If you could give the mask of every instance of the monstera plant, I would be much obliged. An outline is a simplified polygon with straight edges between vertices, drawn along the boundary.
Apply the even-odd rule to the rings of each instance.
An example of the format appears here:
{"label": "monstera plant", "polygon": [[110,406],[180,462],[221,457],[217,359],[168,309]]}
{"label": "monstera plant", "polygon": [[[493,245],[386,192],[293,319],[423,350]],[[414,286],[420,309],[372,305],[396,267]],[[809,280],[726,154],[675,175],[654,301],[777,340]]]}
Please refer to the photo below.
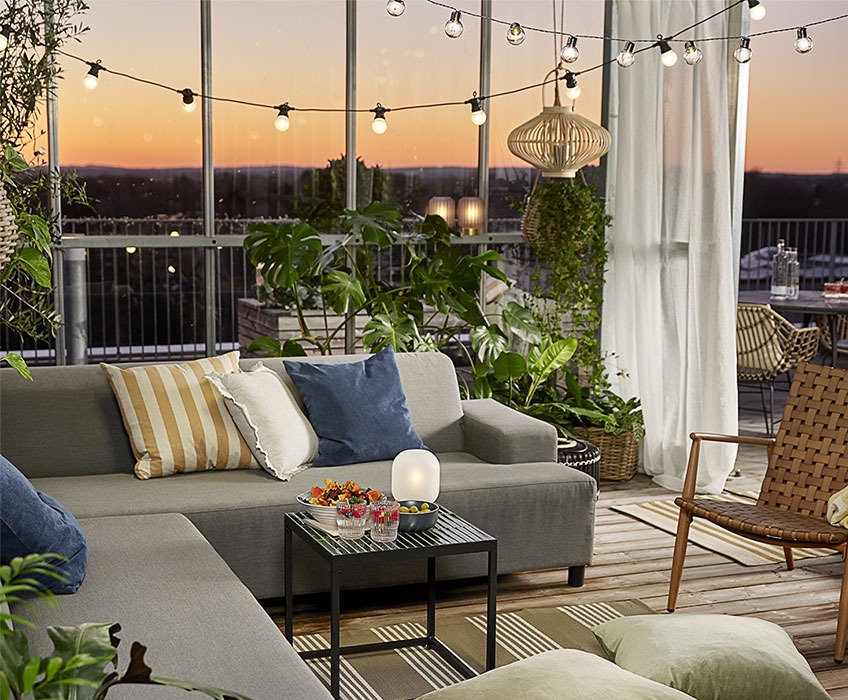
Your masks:
{"label": "monstera plant", "polygon": [[[256,224],[249,227],[245,245],[250,262],[260,269],[265,283],[272,290],[286,290],[299,320],[300,334],[281,340],[263,336],[252,343],[249,350],[270,355],[303,355],[309,346],[324,354],[331,353],[332,341],[344,332],[345,323],[360,314],[368,318],[361,341],[372,352],[391,344],[398,351],[440,348],[462,331],[485,322],[479,300],[480,284],[484,274],[506,282],[505,274],[490,264],[501,259],[493,250],[472,256],[466,247],[453,243],[454,234],[440,216],[426,216],[411,233],[404,233],[400,209],[374,201],[361,212],[346,210],[336,223],[341,234],[336,242],[324,246],[319,232],[307,223],[293,221],[280,224]],[[402,248],[402,262],[393,281],[380,276],[379,256],[393,246]],[[301,302],[306,298],[318,298],[322,311],[315,329]]]}

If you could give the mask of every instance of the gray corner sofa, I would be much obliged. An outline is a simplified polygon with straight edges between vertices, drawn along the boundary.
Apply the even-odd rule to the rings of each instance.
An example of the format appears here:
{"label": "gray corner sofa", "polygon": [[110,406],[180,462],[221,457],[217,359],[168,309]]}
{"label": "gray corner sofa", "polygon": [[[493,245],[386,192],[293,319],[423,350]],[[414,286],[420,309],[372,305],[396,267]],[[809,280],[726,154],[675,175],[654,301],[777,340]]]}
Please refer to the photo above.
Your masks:
{"label": "gray corner sofa", "polygon": [[[326,691],[288,645],[256,600],[283,595],[283,513],[299,510],[295,496],[328,479],[349,479],[386,492],[390,486],[390,461],[307,469],[284,483],[259,470],[202,472],[141,481],[133,475],[134,460],[115,398],[99,366],[33,368],[33,382],[24,381],[10,370],[0,370],[0,451],[40,489],[66,506],[79,520],[90,542],[89,571],[79,592],[63,599],[58,609],[42,611],[42,624],[74,624],[85,621],[118,621],[124,628],[123,638],[149,644],[151,666],[161,675],[182,676],[227,687],[255,698],[326,697]],[[396,358],[414,427],[427,446],[437,454],[442,465],[440,502],[499,538],[498,573],[568,567],[570,585],[582,585],[584,567],[591,562],[596,484],[587,474],[556,464],[556,435],[551,427],[490,400],[461,401],[451,359],[441,353],[411,353]],[[295,541],[295,593],[327,591],[329,573],[306,547]],[[423,571],[400,569],[364,575],[343,585],[369,587],[422,581]],[[441,579],[483,575],[485,557],[447,557],[438,569]],[[159,689],[149,695],[142,686],[120,697],[171,697]],[[363,359],[362,355],[313,358],[320,362],[349,362]],[[262,360],[267,366],[284,373],[281,360]],[[242,360],[243,370],[256,360]]]}

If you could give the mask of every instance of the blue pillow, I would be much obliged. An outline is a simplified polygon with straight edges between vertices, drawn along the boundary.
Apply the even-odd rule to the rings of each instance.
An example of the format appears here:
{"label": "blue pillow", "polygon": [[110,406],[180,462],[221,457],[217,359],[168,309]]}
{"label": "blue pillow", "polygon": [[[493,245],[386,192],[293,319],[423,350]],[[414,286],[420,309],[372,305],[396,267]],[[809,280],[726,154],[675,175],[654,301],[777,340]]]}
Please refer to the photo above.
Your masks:
{"label": "blue pillow", "polygon": [[303,397],[308,418],[319,438],[319,450],[313,466],[326,466],[392,459],[403,450],[424,448],[423,442],[413,428],[393,350],[391,346],[360,362],[337,364],[316,364],[284,360],[286,370]]}
{"label": "blue pillow", "polygon": [[22,473],[0,454],[0,492],[2,500],[0,507],[0,563],[7,564],[14,558],[36,553],[43,554],[51,553],[66,557],[68,561],[54,562],[68,581],[64,582],[50,577],[41,577],[39,581],[56,594],[75,593],[84,579],[88,558],[87,542],[79,524],[72,514],[50,496],[37,491]]}

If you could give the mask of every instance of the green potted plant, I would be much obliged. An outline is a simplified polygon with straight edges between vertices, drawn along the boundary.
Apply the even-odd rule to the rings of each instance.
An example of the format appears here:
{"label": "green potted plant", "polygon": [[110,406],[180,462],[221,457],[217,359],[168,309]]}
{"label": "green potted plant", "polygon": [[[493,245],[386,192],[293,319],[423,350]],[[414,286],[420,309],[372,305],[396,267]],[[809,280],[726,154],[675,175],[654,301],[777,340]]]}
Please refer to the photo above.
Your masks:
{"label": "green potted plant", "polygon": [[[286,290],[299,325],[296,334],[283,338],[259,337],[250,344],[249,351],[271,355],[300,355],[310,348],[325,355],[332,352],[349,319],[364,318],[362,344],[374,352],[390,344],[397,350],[440,349],[465,329],[484,322],[478,296],[482,275],[487,275],[506,281],[504,274],[490,263],[501,259],[493,250],[472,256],[466,247],[453,244],[454,234],[439,216],[427,216],[410,236],[402,234],[401,212],[395,207],[374,201],[361,212],[346,210],[334,224],[341,235],[337,241],[325,246],[318,231],[307,223],[257,224],[249,227],[245,245],[250,262],[260,269],[269,291]],[[393,284],[380,278],[377,255],[394,244],[403,248],[400,280]],[[302,300],[311,296],[318,300],[317,318],[307,313]]]}
{"label": "green potted plant", "polygon": [[26,634],[13,626],[34,628],[35,624],[23,617],[9,612],[8,604],[25,602],[34,597],[40,597],[52,606],[57,604],[56,596],[39,582],[39,578],[50,577],[63,580],[62,574],[53,563],[61,558],[51,554],[32,554],[22,558],[15,558],[7,565],[0,566],[0,682],[0,698],[15,700],[54,698],[70,700],[103,700],[111,688],[122,685],[144,685],[165,686],[200,692],[218,700],[250,700],[244,695],[189,681],[155,675],[145,662],[146,647],[137,641],[132,643],[129,663],[123,674],[117,671],[117,662],[120,625],[116,623],[86,623],[65,627],[48,627],[46,631],[53,645],[53,652],[46,658],[31,654]]}

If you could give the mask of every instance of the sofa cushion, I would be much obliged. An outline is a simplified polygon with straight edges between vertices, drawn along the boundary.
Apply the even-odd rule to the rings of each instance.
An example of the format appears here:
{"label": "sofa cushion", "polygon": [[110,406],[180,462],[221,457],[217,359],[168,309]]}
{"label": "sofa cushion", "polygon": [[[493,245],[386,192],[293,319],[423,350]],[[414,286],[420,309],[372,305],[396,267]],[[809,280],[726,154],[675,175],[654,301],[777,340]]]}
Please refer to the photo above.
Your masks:
{"label": "sofa cushion", "polygon": [[287,361],[283,362],[287,372],[297,387],[304,400],[308,417],[319,438],[318,454],[314,461],[315,466],[343,465],[378,460],[392,459],[400,452],[407,449],[419,449],[424,447],[412,424],[393,350],[391,346],[360,362],[332,365]]}
{"label": "sofa cushion", "polygon": [[592,630],[615,664],[635,673],[681,690],[700,700],[727,700],[732,697],[748,700],[773,700],[777,698],[791,698],[795,700],[826,700],[830,697],[819,683],[803,656],[798,652],[788,634],[776,624],[756,618],[724,615],[675,613],[671,615],[649,615],[622,617],[599,625]]}
{"label": "sofa cushion", "polygon": [[[51,646],[44,629],[49,625],[75,625],[85,622],[116,622],[121,625],[119,655],[122,669],[126,667],[131,642],[138,641],[149,647],[144,659],[157,675],[191,680],[238,692],[257,700],[275,700],[279,698],[329,700],[330,694],[289,645],[280,630],[207,541],[185,517],[176,513],[140,516],[80,519],[90,545],[90,563],[86,581],[77,594],[62,599],[60,606],[52,608],[39,601],[35,614],[21,605],[12,606],[13,611],[38,622],[39,630],[29,632],[31,652],[47,657]],[[195,696],[177,688],[127,686],[114,690],[115,697],[129,700],[184,699]],[[133,482],[140,488],[157,481]]]}
{"label": "sofa cushion", "polygon": [[179,364],[146,365],[127,369],[100,363],[115,394],[136,459],[135,474],[142,479],[165,476],[181,472],[258,467],[247,444],[241,437],[220,396],[204,375],[213,372],[238,372],[239,352],[235,351],[219,357],[201,359]]}
{"label": "sofa cushion", "polygon": [[259,363],[248,372],[228,373],[213,373],[206,376],[222,396],[228,411],[259,464],[268,472],[279,479],[286,480],[309,465],[316,455],[318,447],[318,437],[291,392],[285,385],[277,373]]}
{"label": "sofa cushion", "polygon": [[690,696],[617,667],[612,662],[590,653],[574,649],[560,649],[542,653],[487,672],[477,677],[423,695],[418,700],[512,700],[519,697],[523,700],[675,700],[691,700]]}
{"label": "sofa cushion", "polygon": [[71,513],[53,498],[37,491],[27,479],[6,459],[0,454],[0,493],[3,499],[0,514],[0,563],[9,564],[13,558],[35,553],[42,554],[52,553],[64,557],[64,561],[54,562],[66,580],[61,580],[46,576],[39,579],[47,588],[57,594],[76,593],[85,576],[88,554],[87,542],[78,522]]}

